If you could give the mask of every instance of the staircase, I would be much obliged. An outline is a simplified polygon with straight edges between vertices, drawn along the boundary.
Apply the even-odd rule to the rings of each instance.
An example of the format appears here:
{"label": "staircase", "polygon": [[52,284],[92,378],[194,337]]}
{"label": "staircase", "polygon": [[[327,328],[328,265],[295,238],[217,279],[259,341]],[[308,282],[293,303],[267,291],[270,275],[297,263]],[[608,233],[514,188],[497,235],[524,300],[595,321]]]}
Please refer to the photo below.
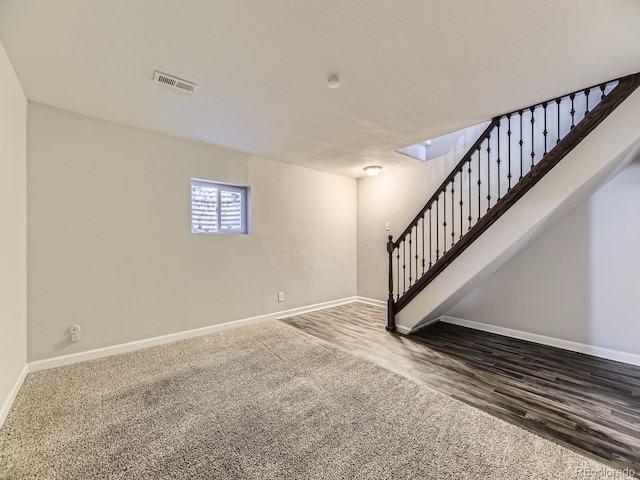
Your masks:
{"label": "staircase", "polygon": [[[640,95],[632,95],[640,84],[640,73],[575,92],[516,111],[495,117],[395,242],[390,235],[387,245],[389,265],[388,330],[408,333],[436,320],[522,249],[537,233],[569,211],[590,194],[640,149],[640,114]],[[628,117],[639,119],[629,123]]]}

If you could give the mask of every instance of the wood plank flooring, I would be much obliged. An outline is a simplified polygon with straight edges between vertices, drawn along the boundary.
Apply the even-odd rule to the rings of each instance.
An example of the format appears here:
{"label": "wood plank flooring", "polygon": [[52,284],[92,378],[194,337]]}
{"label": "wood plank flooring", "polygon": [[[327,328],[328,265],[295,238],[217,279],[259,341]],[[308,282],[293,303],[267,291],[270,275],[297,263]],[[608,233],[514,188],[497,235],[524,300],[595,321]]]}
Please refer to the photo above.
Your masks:
{"label": "wood plank flooring", "polygon": [[356,354],[361,355],[389,369],[416,381],[424,383],[452,397],[618,469],[629,468],[640,474],[640,367],[625,364],[444,323],[436,323],[409,337],[385,332],[386,310],[361,303],[354,303],[283,319],[286,323]]}

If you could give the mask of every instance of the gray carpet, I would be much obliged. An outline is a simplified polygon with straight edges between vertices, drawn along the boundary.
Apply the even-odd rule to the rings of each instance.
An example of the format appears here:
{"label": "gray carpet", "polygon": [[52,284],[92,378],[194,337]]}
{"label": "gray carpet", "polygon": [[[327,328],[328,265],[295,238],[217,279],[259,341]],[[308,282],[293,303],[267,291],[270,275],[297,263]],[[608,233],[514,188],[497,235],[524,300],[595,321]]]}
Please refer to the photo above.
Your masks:
{"label": "gray carpet", "polygon": [[366,360],[344,352],[280,322],[273,321],[122,355],[29,374],[0,433],[0,479],[33,479],[335,479],[553,479],[586,478],[578,469],[601,470],[604,466],[386,370]]}

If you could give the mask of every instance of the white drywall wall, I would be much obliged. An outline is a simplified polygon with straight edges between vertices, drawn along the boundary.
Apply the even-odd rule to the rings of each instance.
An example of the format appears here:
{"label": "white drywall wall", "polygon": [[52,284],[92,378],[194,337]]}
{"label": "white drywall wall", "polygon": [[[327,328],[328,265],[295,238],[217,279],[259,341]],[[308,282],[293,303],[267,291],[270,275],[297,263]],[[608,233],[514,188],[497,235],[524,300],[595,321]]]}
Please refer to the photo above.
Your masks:
{"label": "white drywall wall", "polygon": [[[187,330],[356,295],[356,180],[267,160],[221,148],[98,120],[30,102],[28,125],[28,220],[29,244],[28,290],[29,294],[28,349],[29,361],[33,361]],[[252,186],[252,234],[248,235],[199,235],[190,233],[190,176]],[[67,330],[73,323],[82,326],[81,342],[71,344]],[[284,303],[277,303],[277,291],[284,291]]]}
{"label": "white drywall wall", "polygon": [[[417,160],[414,165],[385,172],[376,177],[364,177],[359,179],[357,199],[358,209],[358,265],[358,296],[386,301],[388,294],[388,258],[386,250],[387,236],[393,235],[394,242],[424,205],[430,196],[459,161],[478,136],[475,129],[467,131],[470,135],[458,136],[456,144],[451,147],[446,154],[425,162]],[[389,223],[390,231],[385,230],[386,223]]]}
{"label": "white drywall wall", "polygon": [[26,184],[26,127],[27,101],[19,81],[5,52],[4,47],[0,42],[0,218],[2,218],[2,232],[0,238],[0,425],[2,424],[3,406],[8,404],[16,383],[20,378],[26,363]]}

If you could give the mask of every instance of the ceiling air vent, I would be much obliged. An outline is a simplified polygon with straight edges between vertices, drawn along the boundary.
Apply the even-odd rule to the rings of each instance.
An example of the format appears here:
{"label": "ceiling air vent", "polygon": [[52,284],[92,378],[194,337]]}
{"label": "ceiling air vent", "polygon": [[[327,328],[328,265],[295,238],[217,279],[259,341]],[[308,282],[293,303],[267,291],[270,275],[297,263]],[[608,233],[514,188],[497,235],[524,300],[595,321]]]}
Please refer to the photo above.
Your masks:
{"label": "ceiling air vent", "polygon": [[154,82],[165,85],[186,92],[193,93],[197,87],[197,84],[163,73],[156,71],[154,74]]}

